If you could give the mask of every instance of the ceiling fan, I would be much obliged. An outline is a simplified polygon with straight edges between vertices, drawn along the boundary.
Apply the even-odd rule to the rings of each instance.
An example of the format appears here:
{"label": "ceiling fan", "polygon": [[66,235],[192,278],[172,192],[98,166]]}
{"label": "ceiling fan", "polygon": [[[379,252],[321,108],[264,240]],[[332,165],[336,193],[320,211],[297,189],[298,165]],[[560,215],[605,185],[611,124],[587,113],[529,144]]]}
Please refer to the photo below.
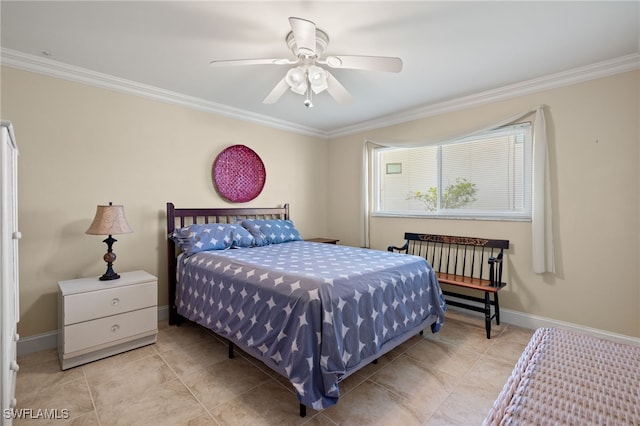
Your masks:
{"label": "ceiling fan", "polygon": [[284,40],[296,59],[256,59],[214,60],[210,62],[211,66],[262,65],[294,65],[276,85],[262,102],[266,104],[276,103],[288,88],[295,93],[305,96],[304,105],[312,108],[312,94],[317,94],[326,90],[338,103],[348,103],[352,98],[350,94],[338,80],[327,70],[319,65],[323,65],[336,69],[347,69],[370,70],[388,72],[400,72],[402,68],[402,59],[395,57],[341,55],[322,57],[329,42],[329,37],[326,32],[317,28],[315,23],[305,19],[290,16],[289,21],[291,29]]}

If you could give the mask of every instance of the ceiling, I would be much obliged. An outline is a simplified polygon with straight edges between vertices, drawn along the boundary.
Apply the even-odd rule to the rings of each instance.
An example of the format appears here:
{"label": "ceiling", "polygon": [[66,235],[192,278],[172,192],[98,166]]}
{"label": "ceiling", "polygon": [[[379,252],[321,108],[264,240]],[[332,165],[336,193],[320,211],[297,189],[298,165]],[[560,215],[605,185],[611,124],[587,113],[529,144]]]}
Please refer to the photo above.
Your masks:
{"label": "ceiling", "polygon": [[[2,60],[4,64],[46,72],[51,69],[83,81],[151,93],[159,97],[267,124],[319,135],[333,135],[394,117],[397,121],[435,105],[536,82],[574,70],[625,64],[638,68],[640,47],[640,3],[605,1],[570,2],[398,1],[105,1],[5,1],[0,2]],[[293,58],[283,39],[290,30],[288,17],[293,16],[312,20],[331,37],[326,55],[399,56],[405,64],[400,73],[337,69],[330,71],[354,97],[348,105],[337,104],[326,91],[315,96],[313,109],[303,107],[304,97],[289,91],[274,105],[261,102],[291,66],[283,65],[257,65],[223,68],[209,67],[211,59]]]}

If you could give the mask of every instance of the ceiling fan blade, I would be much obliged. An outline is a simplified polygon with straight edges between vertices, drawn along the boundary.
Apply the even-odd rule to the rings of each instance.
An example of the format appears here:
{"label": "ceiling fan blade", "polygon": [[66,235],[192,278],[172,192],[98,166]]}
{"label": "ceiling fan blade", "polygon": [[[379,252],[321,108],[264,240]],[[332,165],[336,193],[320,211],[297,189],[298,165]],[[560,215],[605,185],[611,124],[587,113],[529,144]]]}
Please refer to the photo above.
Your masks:
{"label": "ceiling fan blade", "polygon": [[330,56],[321,62],[333,68],[352,69],[368,70],[388,72],[401,72],[403,64],[402,59],[395,57],[363,56],[354,56],[342,55],[340,56]]}
{"label": "ceiling fan blade", "polygon": [[331,74],[327,70],[327,91],[337,102],[342,104],[350,102],[352,99],[352,97],[342,84]]}
{"label": "ceiling fan blade", "polygon": [[272,104],[278,101],[280,98],[286,91],[289,87],[286,81],[286,76],[280,80],[272,90],[263,101],[263,103],[268,104]]}
{"label": "ceiling fan blade", "polygon": [[209,63],[212,67],[227,66],[255,65],[261,65],[265,64],[272,65],[289,65],[294,64],[298,62],[297,60],[285,59],[239,59],[235,60],[213,60]]}
{"label": "ceiling fan blade", "polygon": [[314,22],[302,18],[290,17],[289,21],[294,37],[299,54],[311,56],[315,55],[316,51],[316,26]]}

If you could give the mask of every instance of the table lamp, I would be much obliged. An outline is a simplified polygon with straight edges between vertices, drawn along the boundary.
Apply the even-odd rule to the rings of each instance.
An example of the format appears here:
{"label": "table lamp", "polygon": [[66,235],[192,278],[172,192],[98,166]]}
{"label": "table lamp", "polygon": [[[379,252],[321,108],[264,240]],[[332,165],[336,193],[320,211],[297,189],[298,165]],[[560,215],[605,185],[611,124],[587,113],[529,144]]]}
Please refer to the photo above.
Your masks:
{"label": "table lamp", "polygon": [[129,233],[133,232],[125,217],[123,205],[112,205],[111,201],[108,205],[98,205],[94,219],[89,228],[87,229],[86,234],[95,235],[109,235],[104,241],[107,245],[108,249],[103,258],[107,265],[107,269],[104,275],[99,278],[102,281],[117,279],[121,277],[113,270],[113,263],[116,259],[116,254],[113,253],[112,246],[117,240],[111,236],[114,235]]}

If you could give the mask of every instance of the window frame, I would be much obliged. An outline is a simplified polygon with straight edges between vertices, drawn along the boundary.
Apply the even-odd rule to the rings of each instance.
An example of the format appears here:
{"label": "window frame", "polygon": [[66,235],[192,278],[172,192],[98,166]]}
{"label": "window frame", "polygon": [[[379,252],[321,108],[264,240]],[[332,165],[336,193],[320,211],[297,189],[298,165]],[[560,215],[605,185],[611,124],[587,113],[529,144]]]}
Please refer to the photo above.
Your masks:
{"label": "window frame", "polygon": [[472,142],[472,141],[516,132],[524,128],[523,173],[523,189],[524,205],[523,209],[513,211],[503,210],[459,209],[428,211],[409,210],[397,211],[384,211],[380,209],[381,199],[381,183],[384,173],[385,165],[381,163],[380,153],[384,151],[402,149],[409,150],[418,147],[382,146],[375,147],[372,151],[372,174],[369,178],[372,183],[372,203],[371,216],[378,217],[395,217],[418,218],[481,220],[520,221],[532,221],[532,187],[533,155],[533,125],[529,121],[508,125],[495,129],[481,132],[467,137],[453,139],[437,143],[422,145],[437,147],[437,159],[438,205],[442,186],[442,147],[448,145]]}

